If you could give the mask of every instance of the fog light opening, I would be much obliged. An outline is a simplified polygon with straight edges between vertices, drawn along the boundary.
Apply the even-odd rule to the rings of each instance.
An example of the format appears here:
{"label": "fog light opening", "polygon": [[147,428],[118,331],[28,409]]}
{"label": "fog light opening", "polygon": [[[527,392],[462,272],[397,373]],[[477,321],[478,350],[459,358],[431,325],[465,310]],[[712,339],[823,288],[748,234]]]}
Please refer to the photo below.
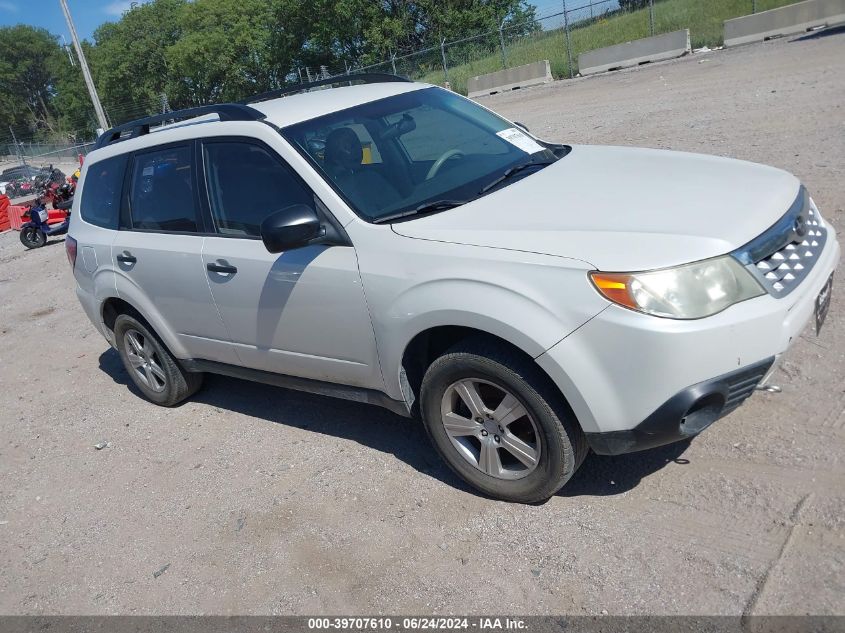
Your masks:
{"label": "fog light opening", "polygon": [[690,436],[698,434],[718,419],[724,406],[725,400],[724,395],[717,393],[701,397],[689,408],[680,421],[680,430],[682,434]]}

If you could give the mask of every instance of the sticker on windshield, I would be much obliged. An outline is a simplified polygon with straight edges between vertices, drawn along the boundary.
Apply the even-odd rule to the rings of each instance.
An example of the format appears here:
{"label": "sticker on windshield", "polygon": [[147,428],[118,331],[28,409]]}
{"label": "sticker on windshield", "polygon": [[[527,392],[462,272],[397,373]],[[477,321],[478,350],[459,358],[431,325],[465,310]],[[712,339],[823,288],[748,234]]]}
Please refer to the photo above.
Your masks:
{"label": "sticker on windshield", "polygon": [[496,133],[499,137],[515,146],[521,150],[529,154],[544,150],[545,148],[539,144],[532,138],[516,128],[509,128]]}

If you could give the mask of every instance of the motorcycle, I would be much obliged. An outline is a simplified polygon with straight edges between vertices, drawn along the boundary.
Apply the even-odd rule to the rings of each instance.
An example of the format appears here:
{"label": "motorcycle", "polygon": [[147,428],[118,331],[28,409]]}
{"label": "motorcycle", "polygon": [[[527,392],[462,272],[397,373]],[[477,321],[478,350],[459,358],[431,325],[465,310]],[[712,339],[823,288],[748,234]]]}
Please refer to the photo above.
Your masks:
{"label": "motorcycle", "polygon": [[15,182],[16,196],[24,196],[29,195],[35,192],[35,186],[34,182],[28,179],[20,179]]}
{"label": "motorcycle", "polygon": [[49,182],[42,188],[40,197],[44,199],[45,204],[52,204],[53,209],[66,209],[70,206],[59,206],[68,201],[71,201],[75,192],[75,183],[71,182],[66,182],[62,184],[55,182]]}
{"label": "motorcycle", "polygon": [[49,225],[48,220],[49,216],[44,199],[38,198],[34,206],[24,213],[24,217],[28,217],[29,221],[22,225],[20,233],[20,242],[28,249],[41,248],[47,243],[47,237],[66,234],[68,230],[72,200],[64,201],[53,207],[66,211],[67,215],[63,221],[57,224]]}

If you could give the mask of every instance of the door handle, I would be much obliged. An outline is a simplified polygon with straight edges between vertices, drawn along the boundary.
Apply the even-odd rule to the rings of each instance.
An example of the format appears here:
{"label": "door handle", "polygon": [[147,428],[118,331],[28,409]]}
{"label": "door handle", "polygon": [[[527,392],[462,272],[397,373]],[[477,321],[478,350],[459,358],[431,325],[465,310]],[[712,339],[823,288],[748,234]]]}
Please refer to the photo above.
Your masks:
{"label": "door handle", "polygon": [[207,263],[207,270],[212,272],[228,274],[233,274],[237,273],[237,267],[229,265],[224,265],[213,263]]}
{"label": "door handle", "polygon": [[120,254],[116,256],[117,261],[128,264],[133,264],[137,262],[137,258],[129,253],[125,251],[124,254]]}

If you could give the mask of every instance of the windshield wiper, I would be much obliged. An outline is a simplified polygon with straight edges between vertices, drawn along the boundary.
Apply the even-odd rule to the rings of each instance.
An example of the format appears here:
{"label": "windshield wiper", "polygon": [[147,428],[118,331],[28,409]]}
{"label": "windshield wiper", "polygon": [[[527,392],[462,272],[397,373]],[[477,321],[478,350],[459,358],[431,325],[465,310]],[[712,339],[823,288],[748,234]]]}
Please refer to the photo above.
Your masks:
{"label": "windshield wiper", "polygon": [[530,167],[539,166],[547,166],[557,161],[553,160],[546,160],[544,161],[531,161],[517,165],[507,169],[503,174],[486,185],[480,190],[479,194],[483,194],[487,192],[491,189],[520,172]]}
{"label": "windshield wiper", "polygon": [[457,207],[467,203],[469,200],[444,199],[422,204],[414,209],[407,210],[394,214],[374,219],[373,223],[379,224],[388,222],[395,219],[437,211],[445,210]]}

